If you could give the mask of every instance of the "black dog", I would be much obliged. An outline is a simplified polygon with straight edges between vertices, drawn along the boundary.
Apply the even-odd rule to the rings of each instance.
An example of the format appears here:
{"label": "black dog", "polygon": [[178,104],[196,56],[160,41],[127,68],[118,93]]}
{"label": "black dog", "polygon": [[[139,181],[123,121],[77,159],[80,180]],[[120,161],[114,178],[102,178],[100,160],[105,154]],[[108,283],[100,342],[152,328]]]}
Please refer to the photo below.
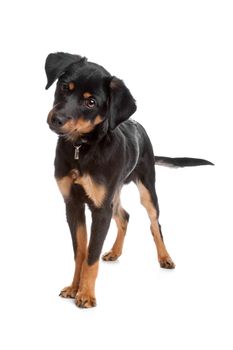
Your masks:
{"label": "black dog", "polygon": [[[118,229],[117,238],[111,250],[102,257],[106,261],[116,260],[121,254],[125,235],[130,215],[121,207],[120,194],[123,185],[133,181],[138,187],[142,204],[147,210],[151,224],[151,229],[157,250],[159,263],[162,268],[173,269],[175,265],[168,253],[164,243],[160,225],[158,220],[159,214],[158,200],[155,189],[155,164],[159,164],[171,166],[191,166],[213,164],[205,160],[189,158],[179,158],[155,157],[151,143],[145,130],[139,123],[128,119],[136,110],[135,100],[122,80],[110,75],[102,66],[89,62],[83,57],[62,52],[48,55],[45,66],[48,81],[46,90],[58,79],[53,110],[48,114],[48,123],[51,129],[59,135],[55,161],[55,178],[65,201],[67,220],[71,231],[75,260],[75,271],[72,285],[63,289],[60,295],[67,298],[75,298],[77,306],[88,308],[96,305],[95,290],[95,281],[97,276],[99,260],[103,244],[109,228],[111,217],[115,219]],[[90,209],[92,216],[92,223],[89,243],[87,248],[87,235],[85,221],[85,202]]]}

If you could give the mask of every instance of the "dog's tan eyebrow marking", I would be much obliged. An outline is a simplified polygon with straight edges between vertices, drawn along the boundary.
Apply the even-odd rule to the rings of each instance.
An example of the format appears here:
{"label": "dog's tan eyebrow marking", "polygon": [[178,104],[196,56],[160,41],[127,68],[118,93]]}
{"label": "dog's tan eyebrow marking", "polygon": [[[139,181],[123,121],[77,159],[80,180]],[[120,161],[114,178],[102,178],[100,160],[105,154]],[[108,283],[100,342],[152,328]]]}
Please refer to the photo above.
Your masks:
{"label": "dog's tan eyebrow marking", "polygon": [[89,92],[84,92],[83,95],[84,98],[88,98],[92,96],[93,95]]}
{"label": "dog's tan eyebrow marking", "polygon": [[69,90],[72,91],[76,88],[74,87],[76,87],[74,82],[70,82],[68,85]]}

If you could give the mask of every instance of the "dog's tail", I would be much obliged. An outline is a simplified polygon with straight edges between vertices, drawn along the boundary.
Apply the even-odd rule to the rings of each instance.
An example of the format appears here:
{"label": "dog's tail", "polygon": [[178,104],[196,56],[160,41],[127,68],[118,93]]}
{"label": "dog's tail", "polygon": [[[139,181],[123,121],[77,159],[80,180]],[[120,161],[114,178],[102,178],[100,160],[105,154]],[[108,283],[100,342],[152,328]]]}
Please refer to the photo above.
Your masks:
{"label": "dog's tail", "polygon": [[170,167],[174,168],[181,167],[199,166],[204,165],[214,165],[213,163],[204,159],[193,158],[185,157],[173,158],[161,156],[155,156],[155,164],[158,165]]}

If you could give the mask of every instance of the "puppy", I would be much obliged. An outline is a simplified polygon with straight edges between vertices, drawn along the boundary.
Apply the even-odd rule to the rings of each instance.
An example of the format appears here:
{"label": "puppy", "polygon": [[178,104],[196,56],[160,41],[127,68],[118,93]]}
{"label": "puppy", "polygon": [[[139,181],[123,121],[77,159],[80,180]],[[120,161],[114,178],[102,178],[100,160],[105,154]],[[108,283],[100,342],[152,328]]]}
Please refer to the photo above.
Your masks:
{"label": "puppy", "polygon": [[[118,228],[117,237],[110,251],[103,256],[104,261],[112,261],[118,259],[122,252],[123,245],[129,219],[129,215],[121,204],[120,195],[123,185],[133,181],[139,190],[141,203],[146,208],[151,224],[151,231],[156,245],[159,264],[162,268],[173,269],[175,265],[168,252],[163,239],[159,218],[159,208],[157,196],[155,189],[155,163],[162,165],[175,166],[191,166],[213,164],[205,160],[190,158],[179,158],[155,157],[150,140],[145,130],[140,124],[129,118],[136,110],[135,100],[123,81],[112,75],[100,65],[90,62],[84,57],[61,52],[48,55],[45,66],[47,78],[46,90],[58,79],[53,108],[49,113],[47,121],[51,130],[55,132],[58,136],[55,160],[55,178],[66,205],[66,215],[71,234],[74,252],[75,266],[74,276],[71,285],[63,289],[60,295],[65,298],[74,298],[77,306],[85,308],[96,306],[95,286],[102,247],[109,228],[112,216]],[[85,218],[85,203],[89,207],[92,217],[92,222],[89,243],[87,241],[87,232]]]}

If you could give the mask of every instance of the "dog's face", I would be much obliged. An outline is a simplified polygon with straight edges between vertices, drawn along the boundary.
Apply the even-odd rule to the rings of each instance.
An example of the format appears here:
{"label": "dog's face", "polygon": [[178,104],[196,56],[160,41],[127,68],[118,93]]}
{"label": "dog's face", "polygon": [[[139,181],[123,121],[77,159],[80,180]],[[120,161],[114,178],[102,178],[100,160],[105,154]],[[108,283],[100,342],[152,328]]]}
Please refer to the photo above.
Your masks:
{"label": "dog's face", "polygon": [[118,125],[129,118],[136,111],[136,104],[130,92],[123,82],[119,79],[110,75],[104,68],[96,64],[89,62],[80,56],[63,53],[58,53],[54,54],[50,54],[47,58],[45,66],[48,81],[46,89],[50,87],[56,79],[58,79],[53,109],[49,113],[47,121],[51,129],[59,135],[74,141],[86,134],[91,133],[97,126],[105,124],[106,128],[114,129]]}

